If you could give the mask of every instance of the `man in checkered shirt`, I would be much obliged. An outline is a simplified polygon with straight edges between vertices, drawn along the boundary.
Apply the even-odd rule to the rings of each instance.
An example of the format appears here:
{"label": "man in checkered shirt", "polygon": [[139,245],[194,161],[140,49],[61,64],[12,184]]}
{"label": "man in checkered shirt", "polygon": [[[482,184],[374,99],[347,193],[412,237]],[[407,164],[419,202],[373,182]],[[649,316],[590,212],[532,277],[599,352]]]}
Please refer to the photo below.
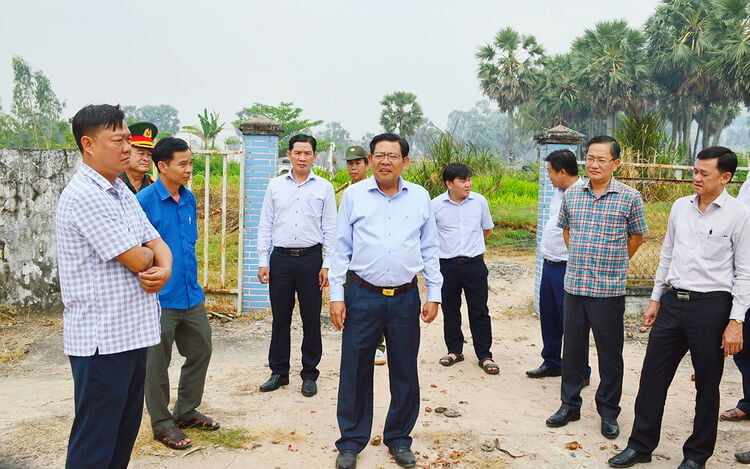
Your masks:
{"label": "man in checkered shirt", "polygon": [[79,111],[72,120],[73,135],[82,154],[82,163],[61,195],[56,212],[56,228],[60,285],[64,309],[64,353],[69,356],[74,382],[75,415],[68,446],[66,468],[127,468],[142,417],[147,348],[160,342],[159,304],[157,294],[171,276],[172,256],[170,250],[149,222],[133,194],[118,177],[128,166],[130,158],[130,133],[119,105],[88,105]]}
{"label": "man in checkered shirt", "polygon": [[563,198],[558,223],[569,251],[569,257],[565,279],[564,318],[561,396],[562,404],[559,410],[546,421],[548,427],[561,427],[572,421],[580,419],[581,397],[589,345],[589,328],[593,331],[599,359],[600,384],[596,393],[596,406],[601,418],[601,432],[604,437],[614,440],[619,434],[618,417],[621,409],[619,403],[622,392],[625,291],[625,281],[630,259],[642,243],[647,229],[643,208],[643,199],[638,191],[615,180],[612,175],[620,163],[620,147],[616,140],[609,136],[593,137],[587,144],[586,171],[589,180],[587,184],[569,188]]}

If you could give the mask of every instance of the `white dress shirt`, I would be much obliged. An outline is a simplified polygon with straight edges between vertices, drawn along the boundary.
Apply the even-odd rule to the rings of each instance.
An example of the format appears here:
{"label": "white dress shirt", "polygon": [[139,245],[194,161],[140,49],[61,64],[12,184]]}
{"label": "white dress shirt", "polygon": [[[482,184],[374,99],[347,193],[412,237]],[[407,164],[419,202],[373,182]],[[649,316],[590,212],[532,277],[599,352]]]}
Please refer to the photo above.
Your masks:
{"label": "white dress shirt", "polygon": [[337,218],[335,251],[330,273],[330,301],[344,301],[344,283],[349,269],[370,284],[382,287],[399,286],[410,282],[418,272],[422,271],[427,289],[427,301],[441,303],[442,277],[438,261],[439,239],[429,196],[424,187],[399,179],[399,190],[391,198],[379,190],[375,178],[371,177],[350,187],[344,193]]}
{"label": "white dress shirt", "polygon": [[330,182],[316,175],[311,171],[307,179],[301,183],[297,183],[290,173],[270,179],[264,198],[259,222],[257,248],[259,259],[259,267],[268,267],[270,250],[273,246],[289,248],[306,248],[319,244],[323,245],[324,258],[322,268],[330,268],[330,259],[333,248],[336,220],[336,204],[333,188]]}
{"label": "white dress shirt", "polygon": [[737,200],[747,206],[750,206],[750,178],[743,183],[737,196]]}
{"label": "white dress shirt", "polygon": [[667,232],[663,244],[651,299],[657,302],[668,287],[699,292],[723,291],[730,292],[733,298],[730,319],[744,320],[746,311],[750,308],[750,210],[724,191],[702,214],[698,207],[698,196],[694,195],[680,198],[675,201],[670,212]]}
{"label": "white dress shirt", "polygon": [[492,229],[494,225],[491,216],[486,198],[480,194],[472,192],[458,204],[450,199],[448,191],[432,199],[432,206],[438,230],[440,242],[439,258],[448,259],[461,256],[470,257],[475,257],[485,252],[484,230]]}
{"label": "white dress shirt", "polygon": [[[563,229],[557,225],[560,209],[565,191],[564,189],[555,188],[550,204],[548,219],[543,230],[539,249],[541,254],[542,258],[555,262],[568,261],[568,250],[565,244],[563,234]],[[572,187],[585,184],[579,176],[576,181],[568,187]]]}

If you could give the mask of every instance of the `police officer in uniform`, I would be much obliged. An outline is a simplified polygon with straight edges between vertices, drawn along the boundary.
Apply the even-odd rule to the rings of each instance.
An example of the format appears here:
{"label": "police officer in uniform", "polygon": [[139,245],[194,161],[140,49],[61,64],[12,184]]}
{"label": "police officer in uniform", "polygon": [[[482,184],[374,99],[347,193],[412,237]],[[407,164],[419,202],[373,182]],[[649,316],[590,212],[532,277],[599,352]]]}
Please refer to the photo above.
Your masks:
{"label": "police officer in uniform", "polygon": [[131,157],[129,167],[119,177],[134,194],[138,192],[156,181],[156,179],[148,173],[152,165],[152,153],[156,136],[158,133],[158,129],[154,124],[147,122],[140,122],[129,125],[129,129],[131,133]]}

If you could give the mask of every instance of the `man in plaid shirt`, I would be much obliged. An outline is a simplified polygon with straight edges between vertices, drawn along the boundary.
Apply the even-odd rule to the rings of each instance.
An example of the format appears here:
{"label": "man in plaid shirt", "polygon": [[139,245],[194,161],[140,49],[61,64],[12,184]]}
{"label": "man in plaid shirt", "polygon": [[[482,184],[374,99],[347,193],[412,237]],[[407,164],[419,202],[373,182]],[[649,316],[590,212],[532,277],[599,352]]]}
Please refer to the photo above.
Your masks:
{"label": "man in plaid shirt", "polygon": [[75,416],[68,444],[66,468],[127,468],[142,417],[147,348],[160,342],[159,304],[157,295],[171,275],[172,257],[170,250],[148,220],[133,194],[118,177],[128,166],[130,159],[130,133],[119,105],[89,105],[80,110],[72,119],[72,131],[82,155],[82,163],[62,193],[56,210],[56,228],[60,285],[64,310],[64,351],[70,360],[74,383]]}
{"label": "man in plaid shirt", "polygon": [[581,396],[589,344],[589,328],[593,331],[599,358],[600,384],[596,393],[597,410],[601,417],[601,434],[610,440],[620,435],[617,419],[621,410],[619,404],[622,391],[623,367],[623,321],[625,302],[625,282],[629,261],[643,241],[643,234],[647,232],[642,198],[638,191],[615,180],[612,175],[620,163],[620,146],[611,136],[593,137],[587,144],[586,171],[590,181],[586,184],[570,188],[564,195],[558,222],[569,250],[569,257],[564,285],[564,338],[561,395],[562,404],[559,410],[546,421],[548,427],[561,427],[580,418]]}

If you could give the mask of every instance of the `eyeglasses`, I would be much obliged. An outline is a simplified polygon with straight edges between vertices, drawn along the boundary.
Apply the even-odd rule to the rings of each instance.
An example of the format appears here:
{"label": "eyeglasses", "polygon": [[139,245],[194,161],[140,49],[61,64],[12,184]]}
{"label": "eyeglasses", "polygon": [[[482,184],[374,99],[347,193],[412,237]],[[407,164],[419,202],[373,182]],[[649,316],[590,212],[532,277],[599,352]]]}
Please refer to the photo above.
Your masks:
{"label": "eyeglasses", "polygon": [[390,160],[394,162],[398,162],[402,160],[404,158],[400,155],[395,153],[389,153],[387,154],[382,152],[372,153],[372,158],[377,161],[383,161],[386,157]]}
{"label": "eyeglasses", "polygon": [[599,165],[603,165],[608,162],[614,161],[614,158],[612,159],[595,158],[591,157],[587,157],[585,161],[586,161],[586,164],[590,164],[590,165],[595,163]]}

